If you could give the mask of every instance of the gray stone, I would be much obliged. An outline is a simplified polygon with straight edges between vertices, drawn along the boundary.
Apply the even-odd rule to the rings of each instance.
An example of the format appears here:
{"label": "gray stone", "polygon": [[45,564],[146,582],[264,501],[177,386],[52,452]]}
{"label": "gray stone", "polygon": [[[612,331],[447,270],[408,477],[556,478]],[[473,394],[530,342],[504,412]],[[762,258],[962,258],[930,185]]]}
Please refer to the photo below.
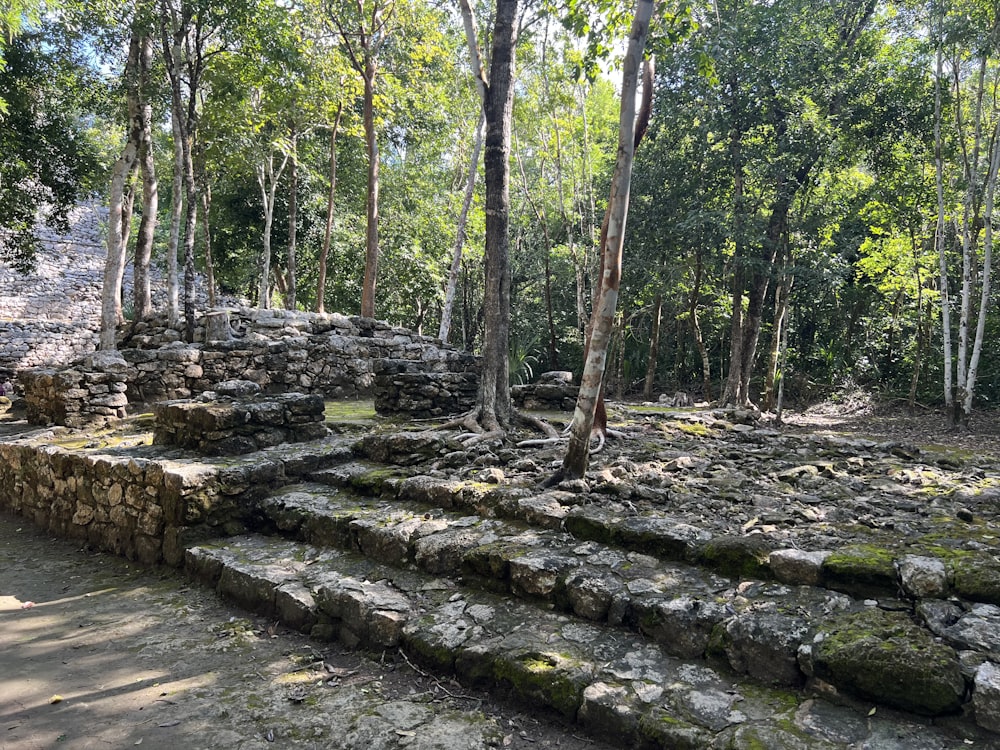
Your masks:
{"label": "gray stone", "polygon": [[972,607],[970,611],[964,614],[953,624],[943,629],[941,635],[957,648],[983,651],[1000,659],[1000,607],[986,604],[977,604]]}
{"label": "gray stone", "polygon": [[794,585],[818,585],[822,579],[822,567],[825,560],[831,553],[827,551],[807,551],[792,548],[772,551],[768,558],[769,565],[776,578],[783,583]]}
{"label": "gray stone", "polygon": [[994,732],[1000,732],[1000,666],[992,662],[984,662],[976,672],[973,695],[976,722],[979,726]]}
{"label": "gray stone", "polygon": [[943,562],[936,558],[912,555],[908,555],[898,560],[896,564],[903,590],[912,597],[919,598],[938,598],[946,594],[948,588],[946,567]]}
{"label": "gray stone", "polygon": [[812,629],[802,617],[773,613],[749,612],[734,616],[724,623],[724,634],[720,633],[721,647],[734,670],[749,675],[755,679],[770,685],[794,685],[803,681],[797,660],[798,648],[808,637]]}
{"label": "gray stone", "polygon": [[814,639],[811,651],[811,671],[816,677],[863,698],[917,713],[933,716],[956,712],[960,707],[966,690],[957,656],[952,648],[936,641],[929,632],[915,625],[905,613],[870,609],[840,616],[823,626]]}

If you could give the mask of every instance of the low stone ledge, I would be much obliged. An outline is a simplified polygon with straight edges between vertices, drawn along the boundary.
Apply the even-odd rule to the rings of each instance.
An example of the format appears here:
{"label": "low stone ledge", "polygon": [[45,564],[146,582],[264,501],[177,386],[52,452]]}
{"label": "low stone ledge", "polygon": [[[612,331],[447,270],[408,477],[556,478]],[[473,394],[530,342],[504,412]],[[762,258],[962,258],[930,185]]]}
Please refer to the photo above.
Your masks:
{"label": "low stone ledge", "polygon": [[100,351],[88,356],[67,369],[39,368],[21,371],[17,378],[24,390],[27,421],[32,424],[47,425],[53,424],[74,428],[101,426],[125,417],[128,400],[126,393],[131,368],[117,351]]}
{"label": "low stone ledge", "polygon": [[154,444],[167,445],[195,450],[205,455],[239,455],[285,443],[304,442],[323,438],[329,433],[324,423],[324,401],[320,396],[296,393],[267,396],[248,396],[244,390],[243,395],[236,397],[219,396],[218,400],[212,399],[211,394],[204,394],[205,400],[178,400],[155,404]]}
{"label": "low stone ledge", "polygon": [[579,387],[572,383],[572,373],[567,371],[554,371],[543,373],[536,384],[519,385],[511,387],[511,394],[513,403],[520,408],[543,411],[571,411],[575,408]]}

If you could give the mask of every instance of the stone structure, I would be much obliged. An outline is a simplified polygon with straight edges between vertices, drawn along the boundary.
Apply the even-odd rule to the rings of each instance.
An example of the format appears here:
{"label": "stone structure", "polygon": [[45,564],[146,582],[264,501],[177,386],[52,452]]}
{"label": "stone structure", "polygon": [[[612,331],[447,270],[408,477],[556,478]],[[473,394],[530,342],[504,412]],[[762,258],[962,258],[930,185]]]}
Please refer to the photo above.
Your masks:
{"label": "stone structure", "polygon": [[18,376],[24,392],[28,422],[35,424],[56,424],[74,428],[105,424],[125,417],[128,400],[126,395],[129,367],[119,353],[103,351],[89,355],[74,366],[66,369],[38,368],[24,371]]}
{"label": "stone structure", "polygon": [[[474,379],[475,359],[434,339],[375,320],[334,314],[320,314],[242,308],[230,310],[231,327],[241,337],[188,345],[176,340],[175,331],[162,324],[142,324],[127,341],[122,355],[137,369],[129,389],[129,400],[149,402],[161,399],[184,399],[211,389],[219,382],[236,379],[251,380],[268,393],[297,392],[318,394],[328,398],[370,398],[376,395],[374,363],[384,360],[404,360],[429,376],[447,373],[460,373],[459,381]],[[376,400],[390,405],[399,402],[399,397],[390,395]],[[205,328],[199,325],[199,334],[204,335]]]}
{"label": "stone structure", "polygon": [[[111,385],[111,373],[91,370],[91,359],[62,370],[46,369],[21,371],[18,377],[27,393],[30,422],[76,427],[95,421],[96,417],[122,417],[126,404],[188,399],[215,389],[218,384],[230,380],[250,380],[268,394],[305,393],[328,398],[375,398],[381,413],[434,417],[467,408],[474,402],[477,385],[477,358],[429,338],[367,318],[242,308],[208,313],[218,333],[220,319],[230,318],[227,329],[240,337],[189,344],[180,341],[180,332],[162,322],[145,322],[131,329],[121,348],[122,358]],[[385,381],[383,394],[375,383],[375,363],[391,359],[398,374],[407,369],[406,377]],[[198,334],[205,335],[204,316],[199,322]]]}
{"label": "stone structure", "polygon": [[466,411],[475,405],[478,389],[478,359],[465,353],[450,360],[448,371],[434,371],[434,363],[421,360],[382,359],[374,363],[375,382],[374,387],[375,408],[378,413],[386,415],[400,414],[412,418],[433,418]]}
{"label": "stone structure", "polygon": [[[212,394],[203,394],[204,400],[162,402],[155,405],[155,419],[154,444],[171,445],[195,450],[205,455],[239,455],[282,444],[315,440],[326,436],[329,430],[324,424],[324,400],[319,396],[291,392],[263,398],[257,385],[246,381],[228,381],[217,386],[218,399],[206,398]],[[241,383],[252,388],[239,388]],[[234,395],[223,395],[228,391]]]}
{"label": "stone structure", "polygon": [[513,386],[511,392],[513,402],[516,406],[530,410],[553,411],[572,411],[575,407],[579,387],[572,383],[572,373],[568,371],[552,371],[541,374],[537,383],[525,385]]}

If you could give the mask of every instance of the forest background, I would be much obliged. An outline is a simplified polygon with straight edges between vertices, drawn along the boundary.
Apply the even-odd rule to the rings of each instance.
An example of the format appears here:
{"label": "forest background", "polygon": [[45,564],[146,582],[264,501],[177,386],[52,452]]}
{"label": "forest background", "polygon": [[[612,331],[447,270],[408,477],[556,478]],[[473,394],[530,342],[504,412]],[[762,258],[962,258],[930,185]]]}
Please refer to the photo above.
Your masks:
{"label": "forest background", "polygon": [[[651,46],[658,55],[650,127],[634,159],[623,272],[606,378],[609,395],[643,395],[686,389],[704,399],[772,407],[783,371],[786,395],[808,399],[854,384],[909,401],[947,405],[955,423],[967,424],[974,408],[1000,400],[1000,310],[991,284],[995,189],[1000,158],[1000,10],[991,1],[720,0],[658,3]],[[481,179],[482,109],[459,5],[433,0],[111,0],[53,5],[0,1],[0,250],[8,262],[30,267],[38,212],[54,220],[83,196],[98,196],[112,204],[109,232],[136,263],[136,297],[116,303],[127,320],[151,315],[146,266],[158,264],[172,284],[166,312],[177,321],[193,313],[195,268],[207,276],[208,291],[246,297],[255,305],[373,315],[477,351],[483,344],[485,206]],[[618,142],[619,64],[632,7],[607,0],[593,5],[528,2],[519,8],[510,161],[510,381],[528,381],[543,370],[581,370],[598,264],[599,243]],[[487,49],[497,7],[473,3]]]}

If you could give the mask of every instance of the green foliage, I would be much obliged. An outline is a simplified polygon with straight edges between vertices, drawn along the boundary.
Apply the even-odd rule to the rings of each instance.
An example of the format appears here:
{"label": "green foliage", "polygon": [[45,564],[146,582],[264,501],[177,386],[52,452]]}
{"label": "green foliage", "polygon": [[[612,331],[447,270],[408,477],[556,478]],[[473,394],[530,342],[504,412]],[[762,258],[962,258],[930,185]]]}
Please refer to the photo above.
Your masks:
{"label": "green foliage", "polygon": [[34,227],[39,213],[59,225],[81,194],[93,189],[100,181],[109,157],[106,131],[102,121],[101,81],[82,53],[79,39],[57,24],[26,29],[6,47],[6,66],[0,73],[0,99],[6,103],[6,111],[0,118],[0,221],[0,257],[22,268],[30,266],[36,246]]}

